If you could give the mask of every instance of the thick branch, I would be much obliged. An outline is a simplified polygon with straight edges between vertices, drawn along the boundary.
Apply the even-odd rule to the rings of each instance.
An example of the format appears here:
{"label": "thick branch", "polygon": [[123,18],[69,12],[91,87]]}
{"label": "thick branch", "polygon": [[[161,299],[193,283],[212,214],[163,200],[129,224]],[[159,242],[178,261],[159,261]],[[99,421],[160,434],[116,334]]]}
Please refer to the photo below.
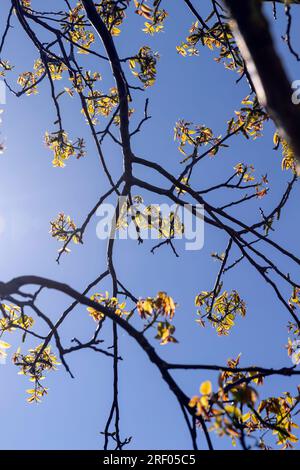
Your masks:
{"label": "thick branch", "polygon": [[232,28],[238,45],[245,60],[259,99],[261,105],[265,107],[278,128],[281,136],[285,138],[294,151],[298,162],[300,162],[300,135],[299,131],[300,121],[300,107],[292,102],[291,84],[283,65],[275,48],[268,23],[262,12],[262,5],[260,0],[224,0],[224,2],[230,10],[232,21]]}
{"label": "thick branch", "polygon": [[81,0],[89,20],[97,32],[102,41],[110,62],[112,70],[117,86],[120,104],[120,131],[122,142],[122,147],[124,158],[125,179],[131,176],[131,148],[130,144],[129,121],[128,94],[127,84],[121,66],[119,57],[113,40],[95,6],[93,1],[89,0]]}
{"label": "thick branch", "polygon": [[288,3],[293,4],[300,4],[300,0],[262,0],[265,2],[273,2],[275,1],[276,3],[280,3],[284,4],[288,2]]}

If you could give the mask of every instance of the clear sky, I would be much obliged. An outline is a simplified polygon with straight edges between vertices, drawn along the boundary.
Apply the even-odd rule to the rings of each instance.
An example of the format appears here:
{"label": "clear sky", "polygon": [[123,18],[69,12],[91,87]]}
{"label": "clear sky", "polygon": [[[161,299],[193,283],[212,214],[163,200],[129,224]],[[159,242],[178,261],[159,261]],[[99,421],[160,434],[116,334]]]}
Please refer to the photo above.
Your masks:
{"label": "clear sky", "polygon": [[[81,291],[106,268],[105,243],[96,238],[97,217],[90,223],[84,246],[74,247],[58,266],[55,261],[58,245],[49,235],[49,222],[61,211],[71,215],[78,225],[108,187],[77,101],[65,96],[63,105],[65,126],[73,137],[86,136],[88,155],[80,160],[70,159],[64,169],[52,168],[52,156],[43,144],[44,131],[53,131],[55,116],[48,85],[40,86],[39,95],[17,99],[8,93],[0,134],[5,138],[7,150],[0,158],[0,217],[2,229],[0,236],[0,280],[8,280],[18,275],[36,274],[64,281]],[[168,292],[179,304],[175,321],[179,345],[157,346],[165,358],[175,361],[225,364],[228,358],[242,353],[241,365],[291,366],[285,347],[288,335],[286,325],[288,317],[271,292],[248,264],[242,263],[226,277],[225,288],[238,290],[247,304],[247,317],[239,320],[228,337],[219,338],[213,328],[201,329],[196,323],[195,294],[212,288],[219,266],[209,255],[214,251],[223,252],[226,242],[224,235],[206,226],[204,248],[198,252],[185,252],[181,241],[177,245],[181,256],[177,260],[166,246],[154,255],[149,252],[153,244],[145,242],[142,247],[131,241],[121,241],[116,245],[115,259],[121,279],[137,296],[154,296],[160,289]],[[153,37],[145,37],[141,30],[143,22],[132,11],[123,33],[116,41],[121,56],[128,56],[146,43],[161,54],[156,87],[138,96],[133,104],[138,118],[142,115],[144,98],[149,95],[151,119],[133,142],[134,151],[140,156],[160,162],[175,173],[179,172],[181,156],[173,139],[173,125],[180,118],[211,127],[216,134],[224,134],[227,122],[248,92],[245,84],[235,85],[236,75],[215,62],[210,51],[201,49],[199,57],[183,58],[177,54],[176,47],[185,37],[193,19],[181,1],[165,3],[170,15],[163,34]],[[74,353],[68,360],[76,379],[71,379],[62,368],[46,377],[49,394],[38,406],[27,404],[25,391],[29,383],[8,360],[7,366],[0,366],[0,412],[1,420],[0,449],[101,449],[103,430],[112,400],[112,362],[93,352]],[[159,374],[131,339],[120,332],[120,350],[124,360],[120,367],[121,434],[134,437],[128,449],[189,449],[190,441],[180,410]],[[208,159],[195,173],[200,188],[223,180],[232,173],[233,166],[241,161],[254,164],[258,175],[268,173],[271,188],[268,196],[258,203],[250,204],[249,212],[236,208],[231,213],[250,221],[259,217],[259,205],[266,210],[276,205],[292,174],[280,170],[281,155],[272,150],[273,125],[267,124],[263,139],[247,143],[240,137],[234,139],[230,148],[222,150],[215,159]],[[284,213],[273,237],[299,255],[299,202],[300,190],[298,185]],[[17,25],[11,33],[3,56],[16,65],[16,73],[31,69],[37,54]],[[75,335],[84,341],[91,336],[95,325],[84,308],[79,307],[64,327],[62,335],[67,346]],[[217,375],[204,372],[179,372],[176,376],[188,395],[197,394],[199,383],[209,378],[217,386]],[[267,380],[261,396],[278,394],[297,385],[294,379],[272,378]],[[58,318],[67,303],[63,297],[49,294],[43,298],[43,306],[53,319]],[[120,150],[108,140],[105,147],[113,173],[117,175],[121,162]],[[280,41],[279,45],[293,79],[300,79],[300,68],[295,59],[288,56],[286,47]],[[86,59],[90,68],[103,74],[103,88],[113,85],[108,70],[95,60]],[[285,19],[281,8],[275,31],[278,39],[285,32]],[[212,437],[216,448],[230,448],[230,442]],[[2,0],[0,27],[11,2]],[[107,325],[104,336],[106,346],[111,344],[111,328]],[[16,347],[21,343],[17,334],[5,337]],[[300,50],[300,40],[295,26],[294,46]],[[277,258],[287,272],[286,261]],[[222,194],[212,202],[219,202],[226,196]],[[61,0],[50,1],[55,5],[59,8]],[[159,203],[148,196],[147,203]],[[102,291],[112,287],[104,283]]]}

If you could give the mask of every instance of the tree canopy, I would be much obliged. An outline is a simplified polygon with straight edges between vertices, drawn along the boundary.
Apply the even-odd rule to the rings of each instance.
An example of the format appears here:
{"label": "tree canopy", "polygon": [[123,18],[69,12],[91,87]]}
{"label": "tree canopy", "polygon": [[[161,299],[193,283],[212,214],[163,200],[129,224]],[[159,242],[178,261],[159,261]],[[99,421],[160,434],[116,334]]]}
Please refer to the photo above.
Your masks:
{"label": "tree canopy", "polygon": [[[112,399],[106,423],[100,423],[105,448],[123,449],[134,444],[134,438],[123,434],[120,397],[127,392],[119,385],[120,369],[126,369],[126,348],[120,348],[120,335],[134,341],[167,386],[183,415],[193,449],[222,447],[223,438],[244,449],[297,448],[297,416],[300,408],[300,390],[296,381],[300,373],[300,316],[299,247],[285,241],[290,232],[297,230],[297,213],[288,222],[284,216],[297,190],[300,157],[299,106],[292,98],[294,92],[287,67],[277,48],[283,38],[286,55],[297,64],[300,60],[293,38],[293,16],[299,1],[224,0],[180,1],[180,7],[191,23],[184,36],[178,34],[175,52],[180,61],[181,77],[190,72],[189,61],[193,61],[194,72],[191,109],[197,118],[181,115],[180,104],[176,110],[178,117],[172,130],[175,144],[172,157],[165,154],[161,139],[172,140],[155,126],[160,109],[151,106],[154,94],[160,92],[160,80],[166,79],[169,88],[183,92],[179,76],[159,72],[166,58],[159,50],[170,24],[182,21],[170,13],[173,7],[168,0],[60,0],[40,2],[33,0],[8,0],[0,6],[5,13],[0,41],[0,75],[14,99],[34,99],[34,95],[45,94],[55,117],[43,136],[52,166],[60,172],[83,161],[85,166],[97,157],[106,186],[97,177],[88,183],[98,189],[99,196],[87,213],[80,214],[81,220],[63,211],[57,200],[57,213],[50,222],[50,236],[60,245],[56,260],[59,267],[89,242],[88,232],[93,230],[101,209],[109,202],[114,208],[111,229],[107,234],[105,257],[99,264],[97,277],[91,281],[84,276],[77,288],[71,282],[29,273],[16,273],[13,279],[0,281],[0,353],[5,359],[11,346],[9,337],[13,332],[21,346],[13,352],[13,364],[30,380],[27,402],[34,404],[48,399],[47,377],[59,368],[74,376],[68,360],[72,354],[89,350],[112,361]],[[184,316],[186,323],[191,322],[199,341],[206,330],[217,343],[230,335],[250,316],[256,315],[257,330],[268,304],[260,297],[257,312],[249,312],[248,303],[259,287],[271,292],[286,327],[287,362],[276,367],[264,363],[264,358],[249,364],[241,354],[225,358],[222,364],[206,363],[200,347],[193,343],[193,361],[186,361],[189,340],[181,341],[180,331],[186,327],[178,318]],[[163,286],[162,252],[175,259],[187,258],[187,264],[198,263],[199,272],[205,256],[215,277],[213,284],[200,285],[192,274],[186,281],[194,288],[193,311],[181,305],[180,290],[183,277],[178,264],[173,292],[155,291],[146,276],[148,257],[138,275],[144,287],[141,294],[131,282],[130,276],[120,277],[118,244],[126,254],[128,242],[117,235],[130,227],[133,231],[140,258],[149,249],[156,261],[156,275]],[[203,123],[202,110],[195,104],[204,92],[200,75],[207,61],[215,61],[222,72],[225,67],[232,87],[244,93],[235,109],[226,109],[228,116],[220,132]],[[200,251],[192,259],[178,243],[188,232],[188,221],[195,224],[199,236],[203,222],[214,245],[214,252]],[[87,339],[67,336],[62,332],[70,318],[79,310],[94,327],[93,335]],[[26,70],[6,52],[18,47],[25,40],[32,47],[31,68]],[[273,192],[269,161],[259,148],[261,140],[274,156],[272,165],[281,167],[282,179]],[[236,142],[244,148],[260,154],[261,175],[235,148]],[[45,296],[53,303],[61,295],[71,303],[56,318],[43,302]],[[208,376],[194,385],[195,393],[186,390],[184,376],[195,371]],[[276,23],[279,13],[287,28],[282,38],[274,36],[269,22]],[[270,389],[268,383],[274,377],[280,377],[281,390]],[[138,47],[125,35],[129,32],[141,42]],[[64,116],[69,109],[74,115],[74,125]],[[162,209],[164,202],[173,208],[166,216]],[[248,273],[253,273],[257,284],[248,283]],[[86,262],[92,263],[98,254],[89,253]],[[77,199],[81,197],[82,182],[78,181]],[[268,325],[269,341],[276,325]],[[235,164],[227,163],[227,155],[234,155]],[[146,232],[154,233],[156,240],[147,240]],[[133,265],[137,260],[127,255],[126,262]],[[107,344],[108,330],[112,335],[112,346]],[[82,136],[77,115],[85,127]],[[190,220],[182,218],[188,206]],[[242,293],[237,286],[238,276],[243,285]],[[156,406],[149,396],[147,406]],[[74,211],[78,201],[74,196]]]}

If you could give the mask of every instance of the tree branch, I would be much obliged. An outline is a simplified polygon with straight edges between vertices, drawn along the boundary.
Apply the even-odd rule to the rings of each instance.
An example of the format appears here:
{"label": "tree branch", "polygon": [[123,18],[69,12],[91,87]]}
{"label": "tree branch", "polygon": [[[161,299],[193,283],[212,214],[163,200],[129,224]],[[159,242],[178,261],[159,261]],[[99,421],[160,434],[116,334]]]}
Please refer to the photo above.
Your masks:
{"label": "tree branch", "polygon": [[300,136],[299,132],[300,120],[300,107],[292,102],[291,84],[283,65],[275,48],[268,23],[262,11],[262,5],[260,0],[223,0],[230,11],[231,17],[231,25],[237,42],[245,61],[250,74],[259,100],[261,105],[265,107],[278,128],[280,135],[285,138],[295,153],[298,163],[300,162]]}

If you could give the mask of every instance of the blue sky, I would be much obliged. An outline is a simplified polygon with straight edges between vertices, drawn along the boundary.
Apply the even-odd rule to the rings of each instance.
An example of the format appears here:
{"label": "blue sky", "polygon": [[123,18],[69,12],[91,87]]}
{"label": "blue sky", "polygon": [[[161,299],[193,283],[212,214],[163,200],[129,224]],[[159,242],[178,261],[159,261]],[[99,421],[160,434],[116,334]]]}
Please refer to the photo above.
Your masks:
{"label": "blue sky", "polygon": [[[5,138],[7,149],[1,158],[0,215],[5,227],[0,236],[0,278],[4,281],[21,274],[36,274],[65,281],[80,291],[106,268],[106,243],[96,238],[96,217],[90,224],[83,246],[73,248],[71,254],[63,258],[59,267],[55,261],[58,245],[49,235],[49,223],[61,210],[70,215],[79,224],[108,186],[99,165],[98,159],[77,101],[65,96],[63,108],[65,127],[73,138],[84,136],[87,141],[87,157],[78,161],[70,159],[64,169],[52,168],[51,155],[43,143],[44,132],[54,130],[55,115],[48,86],[43,84],[38,95],[18,99],[8,94],[0,133]],[[238,290],[247,304],[247,317],[239,320],[229,336],[218,338],[213,328],[200,329],[195,322],[194,298],[199,291],[212,289],[219,266],[209,255],[214,251],[222,252],[227,244],[223,234],[205,227],[205,246],[200,252],[184,252],[182,242],[178,242],[179,260],[164,246],[154,257],[150,252],[151,242],[138,246],[134,241],[121,241],[116,245],[115,260],[121,281],[138,296],[156,295],[159,290],[167,291],[179,304],[175,320],[178,344],[159,348],[164,357],[173,361],[225,364],[227,359],[242,353],[242,365],[291,366],[286,350],[288,317],[271,292],[248,264],[242,263],[225,278],[225,288]],[[183,58],[177,54],[176,47],[185,37],[193,19],[181,2],[167,2],[170,15],[163,33],[153,38],[143,36],[141,19],[131,12],[123,34],[116,41],[121,56],[128,56],[144,44],[148,44],[161,55],[156,86],[142,94],[136,94],[134,104],[138,120],[142,113],[144,98],[149,97],[151,119],[133,142],[133,149],[137,155],[159,162],[176,174],[181,170],[181,156],[173,139],[173,126],[181,118],[211,127],[217,135],[225,132],[227,122],[248,92],[245,84],[235,85],[236,76],[215,62],[210,51],[201,49],[199,57]],[[112,365],[110,360],[92,352],[79,352],[67,358],[76,379],[71,379],[62,368],[48,376],[49,395],[38,406],[26,404],[27,379],[17,375],[17,369],[12,365],[1,366],[0,412],[1,420],[0,449],[102,449],[102,435],[112,398]],[[156,370],[148,364],[144,354],[125,333],[120,332],[120,350],[124,360],[120,367],[121,436],[134,436],[128,449],[189,449],[190,441],[178,406]],[[271,188],[268,198],[249,206],[252,210],[236,209],[231,213],[250,221],[259,216],[258,207],[262,206],[266,211],[278,201],[291,175],[280,168],[281,155],[272,150],[273,125],[267,124],[263,139],[247,143],[239,136],[214,159],[207,159],[195,173],[194,179],[201,188],[229,177],[234,165],[241,161],[254,165],[258,175],[268,173]],[[298,204],[300,193],[298,184],[273,237],[299,255],[299,237]],[[17,25],[10,35],[4,55],[15,65],[18,72],[31,70],[36,53]],[[84,341],[91,336],[95,325],[84,308],[79,307],[63,328],[62,335],[67,346],[75,335]],[[196,394],[201,382],[209,378],[217,385],[217,375],[204,372],[183,372],[175,374],[188,395]],[[55,320],[69,303],[62,296],[47,294],[42,299],[43,308]],[[276,394],[295,387],[295,379],[272,378],[267,380],[261,396]],[[108,140],[104,147],[112,171],[116,176],[121,163],[120,150]],[[108,68],[86,57],[88,67],[103,74],[103,89],[113,85]],[[280,42],[279,46],[293,79],[300,79],[299,65],[287,53],[286,46]],[[281,8],[276,27],[277,38],[285,32],[285,21]],[[230,441],[213,438],[216,449],[230,448]],[[111,327],[107,325],[104,333],[105,345],[111,345]],[[5,337],[16,347],[21,343],[17,334]],[[289,269],[286,260],[276,258],[285,270]],[[295,29],[295,47],[300,50],[300,42]],[[10,2],[2,2],[1,11],[6,12]],[[111,286],[105,282],[99,291],[111,290]],[[209,200],[218,203],[225,195]],[[148,197],[147,203],[159,202]],[[200,434],[200,444],[205,447],[204,441]],[[149,171],[148,178],[155,179]]]}

